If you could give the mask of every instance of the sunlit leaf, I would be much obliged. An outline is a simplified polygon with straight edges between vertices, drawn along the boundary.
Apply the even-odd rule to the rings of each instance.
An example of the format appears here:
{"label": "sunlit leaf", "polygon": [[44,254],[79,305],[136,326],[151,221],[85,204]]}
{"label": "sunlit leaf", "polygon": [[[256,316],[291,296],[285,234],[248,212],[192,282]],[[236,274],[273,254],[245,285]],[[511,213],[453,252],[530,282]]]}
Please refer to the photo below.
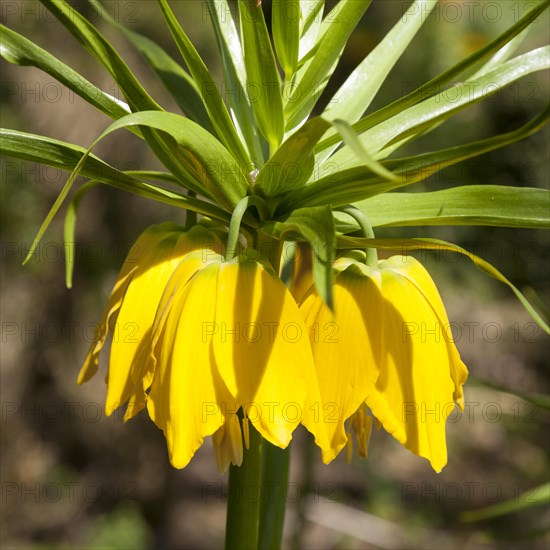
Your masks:
{"label": "sunlit leaf", "polygon": [[286,78],[290,79],[295,71],[298,63],[300,32],[300,0],[272,0],[272,29],[274,42],[279,62],[285,73]]}
{"label": "sunlit leaf", "polygon": [[514,293],[531,316],[541,329],[550,335],[550,327],[547,319],[544,319],[534,306],[513,283],[508,280],[501,272],[488,262],[457,245],[436,239],[426,238],[398,239],[368,239],[346,236],[337,237],[338,248],[357,248],[374,247],[378,249],[399,250],[401,254],[406,255],[413,251],[421,250],[448,251],[459,253],[469,258],[475,265],[479,269],[487,275],[507,285]]}
{"label": "sunlit leaf", "polygon": [[[526,29],[550,6],[550,0],[545,0],[534,7],[514,25],[507,29],[492,41],[455,65],[403,97],[398,99],[386,106],[365,117],[353,125],[355,131],[360,134],[410,107],[438,93],[450,83],[454,82],[458,76],[470,70],[480,62],[487,59],[495,54]],[[336,144],[340,141],[339,135],[326,137],[316,148],[316,152],[320,152]]]}
{"label": "sunlit leaf", "polygon": [[266,197],[272,197],[301,187],[309,180],[314,168],[314,161],[313,150],[315,146],[330,125],[331,124],[321,118],[317,117],[312,119],[289,138],[282,145],[263,167],[256,178],[255,189]]}
{"label": "sunlit leaf", "polygon": [[264,224],[261,230],[271,236],[280,239],[288,240],[307,241],[311,244],[313,275],[316,288],[322,298],[329,307],[333,308],[333,295],[332,284],[333,270],[332,265],[335,254],[335,232],[333,218],[330,207],[320,207],[297,209],[289,215],[277,221]]}
{"label": "sunlit leaf", "polygon": [[[424,193],[385,193],[354,204],[358,208],[365,214],[373,227],[386,226],[430,226],[453,225],[514,227],[550,229],[550,191],[544,189],[487,185],[471,185]],[[358,225],[350,221],[348,216],[335,212],[337,230],[346,233],[357,231]]]}
{"label": "sunlit leaf", "polygon": [[195,81],[200,92],[206,109],[220,139],[225,146],[235,157],[243,168],[250,167],[250,160],[240,139],[233,125],[229,114],[221,96],[218,86],[194,46],[185,33],[175,16],[166,0],[157,0],[173,38]]}
{"label": "sunlit leaf", "polygon": [[157,75],[185,114],[190,118],[212,133],[216,133],[210,119],[209,119],[196,83],[182,67],[154,41],[126,27],[109,15],[106,9],[98,9],[99,14],[127,38],[142,55]]}
{"label": "sunlit leaf", "polygon": [[316,48],[312,57],[293,81],[285,108],[286,127],[287,131],[297,126],[309,115],[333,72],[348,39],[367,9],[372,0],[341,0],[326,18],[322,27],[326,27],[318,38],[317,43],[323,47]]}
{"label": "sunlit leaf", "polygon": [[258,167],[264,164],[264,156],[262,138],[255,125],[254,112],[249,97],[245,62],[241,43],[235,23],[231,14],[230,7],[226,0],[208,0],[209,13],[214,29],[222,61],[226,93],[226,100],[230,108],[234,125],[246,144],[254,166]]}
{"label": "sunlit leaf", "polygon": [[528,137],[542,128],[550,116],[550,105],[527,124],[514,131],[466,144],[402,159],[395,159],[383,162],[382,165],[390,171],[400,176],[401,180],[397,182],[376,175],[369,168],[362,166],[340,170],[336,163],[326,163],[316,175],[323,169],[329,174],[297,190],[290,192],[277,209],[281,213],[293,208],[326,204],[340,206],[364,199],[421,181],[447,167],[467,159],[472,158]]}
{"label": "sunlit leaf", "polygon": [[252,103],[258,128],[269,143],[271,152],[275,151],[282,141],[284,133],[283,105],[281,91],[281,84],[269,35],[266,25],[261,4],[256,4],[255,0],[239,0],[239,10],[245,63],[247,72],[247,88],[256,90],[256,98]]}
{"label": "sunlit leaf", "polygon": [[123,102],[104,92],[79,74],[49,53],[18,33],[0,24],[0,53],[4,59],[11,63],[24,66],[32,65],[42,70],[66,86],[95,107],[114,119],[120,118],[130,112],[128,106]]}

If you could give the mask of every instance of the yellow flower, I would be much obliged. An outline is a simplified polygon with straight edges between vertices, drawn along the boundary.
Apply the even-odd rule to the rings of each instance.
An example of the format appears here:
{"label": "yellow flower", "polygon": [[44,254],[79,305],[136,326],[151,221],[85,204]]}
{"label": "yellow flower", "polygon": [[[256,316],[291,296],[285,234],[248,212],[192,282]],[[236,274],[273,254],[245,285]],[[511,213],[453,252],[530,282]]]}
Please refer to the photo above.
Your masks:
{"label": "yellow flower", "polygon": [[213,249],[220,250],[223,244],[214,234],[200,225],[196,225],[189,232],[171,222],[147,228],[139,237],[126,258],[118,277],[79,375],[78,383],[84,383],[97,373],[99,354],[110,331],[112,335],[112,341],[108,373],[106,378],[107,388],[105,411],[108,416],[117,408],[129,401],[125,419],[131,418],[145,406],[145,392],[151,383],[152,369],[149,353],[151,330],[163,291],[172,274],[185,255],[192,251],[199,250],[204,254]]}
{"label": "yellow flower", "polygon": [[345,428],[345,421],[352,417],[351,424],[356,433],[361,455],[366,455],[366,446],[372,421],[363,410],[365,404],[376,420],[403,445],[416,454],[429,460],[436,471],[440,471],[447,462],[445,424],[456,403],[463,408],[462,386],[467,378],[467,370],[461,359],[450,334],[448,318],[435,284],[423,266],[412,257],[394,256],[374,268],[349,258],[338,260],[334,288],[335,313],[331,312],[312,288],[303,300],[300,307],[309,330],[319,385],[320,402],[306,407],[308,423],[315,421],[324,427],[326,445],[321,447],[325,464],[330,462],[351,439]]}
{"label": "yellow flower", "polygon": [[212,253],[207,262],[200,264],[199,254],[188,254],[180,264],[165,288],[153,329],[152,353],[156,364],[154,376],[147,402],[149,415],[166,436],[171,463],[180,469],[187,464],[206,437],[212,435],[219,469],[223,472],[230,463],[241,464],[243,451],[241,424],[235,413],[242,408],[245,445],[248,439],[248,422],[252,423],[262,436],[273,444],[285,448],[290,441],[293,431],[302,420],[302,413],[308,391],[316,386],[313,360],[306,329],[296,303],[287,289],[270,267],[242,256],[226,262],[222,256]]}

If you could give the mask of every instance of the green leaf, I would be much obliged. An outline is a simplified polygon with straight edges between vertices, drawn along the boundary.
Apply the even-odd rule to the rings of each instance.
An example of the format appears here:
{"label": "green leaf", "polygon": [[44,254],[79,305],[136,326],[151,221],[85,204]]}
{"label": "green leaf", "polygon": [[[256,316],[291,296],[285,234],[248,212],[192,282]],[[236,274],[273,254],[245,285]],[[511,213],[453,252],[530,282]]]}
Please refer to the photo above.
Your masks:
{"label": "green leaf", "polygon": [[290,192],[278,208],[280,214],[297,207],[313,206],[323,204],[331,204],[335,207],[351,203],[421,181],[447,167],[469,158],[475,157],[525,138],[541,129],[550,117],[550,104],[539,115],[517,130],[482,140],[412,157],[390,160],[382,163],[384,167],[402,177],[401,182],[394,182],[375,175],[370,169],[361,166],[337,171],[338,165],[327,163],[321,168],[327,171],[328,175],[295,191]]}
{"label": "green leaf", "polygon": [[216,36],[218,47],[222,60],[226,90],[226,100],[234,114],[233,122],[246,145],[254,166],[259,167],[264,165],[263,144],[268,145],[258,133],[255,122],[254,113],[246,86],[247,81],[245,64],[240,39],[227,0],[207,0],[211,18]]}
{"label": "green leaf", "polygon": [[457,245],[440,240],[428,238],[398,239],[372,239],[356,238],[348,236],[340,236],[337,240],[337,244],[338,248],[357,248],[374,247],[378,249],[399,250],[404,256],[415,250],[428,250],[457,252],[466,256],[474,263],[477,268],[487,275],[507,285],[513,292],[541,329],[550,335],[550,327],[547,322],[516,286],[507,279],[501,272],[488,262]]}
{"label": "green leaf", "polygon": [[382,178],[398,183],[402,183],[402,178],[396,175],[382,165],[373,158],[352,128],[346,121],[340,120],[334,120],[332,123],[342,137],[343,141],[350,149],[360,162],[369,169],[372,173],[376,174]]}
{"label": "green leaf", "polygon": [[[439,226],[444,225],[493,226],[527,228],[550,229],[550,191],[544,189],[512,187],[491,185],[472,185],[425,193],[385,193],[354,204],[358,208],[365,214],[373,227],[388,226]],[[349,221],[349,217],[340,213],[335,213],[337,230],[346,233],[358,230],[358,224]]]}
{"label": "green leaf", "polygon": [[[434,95],[443,89],[448,84],[452,82],[461,74],[467,71],[481,61],[494,54],[522,32],[540,16],[550,5],[550,0],[545,0],[541,4],[537,5],[516,23],[488,44],[452,67],[405,96],[396,100],[390,104],[365,117],[353,125],[355,131],[360,134],[395,115],[400,113],[409,107]],[[318,146],[315,152],[320,152],[336,144],[341,140],[338,135],[327,137]]]}
{"label": "green leaf", "polygon": [[324,12],[325,0],[300,0],[300,32],[299,55],[299,60],[302,61],[315,45],[318,39]]}
{"label": "green leaf", "polygon": [[248,89],[254,88],[259,96],[252,103],[258,128],[269,144],[272,153],[278,148],[283,139],[284,129],[283,105],[281,91],[281,84],[274,56],[261,5],[256,5],[255,0],[239,0],[239,10],[245,62],[247,74],[247,83]]}
{"label": "green leaf", "polygon": [[173,97],[178,105],[186,115],[211,133],[215,134],[214,128],[209,118],[195,82],[181,66],[154,41],[124,26],[109,15],[108,10],[101,9],[93,2],[92,4],[100,15],[126,37],[131,44],[139,51]]}
{"label": "green leaf", "polygon": [[543,506],[547,507],[550,503],[550,482],[536,487],[534,487],[511,499],[488,506],[480,509],[464,512],[461,517],[462,521],[467,522],[475,522],[498,517],[512,513],[518,512],[536,506]]}
{"label": "green leaf", "polygon": [[309,115],[327,83],[336,65],[351,34],[370,4],[372,0],[341,0],[326,18],[324,23],[327,28],[318,39],[316,44],[321,47],[313,47],[314,54],[307,64],[292,82],[291,91],[285,108],[286,130],[292,129],[302,123]]}
{"label": "green leaf", "polygon": [[149,127],[169,134],[176,142],[178,146],[178,160],[187,171],[208,190],[210,195],[222,206],[231,212],[239,201],[246,196],[249,189],[249,182],[236,160],[212,135],[195,123],[179,115],[173,113],[152,111],[145,111],[128,115],[111,124],[93,143],[89,151],[102,139],[114,131],[136,125]]}
{"label": "green leaf", "polygon": [[263,167],[257,176],[254,189],[265,197],[273,197],[301,187],[309,180],[314,168],[314,161],[313,150],[315,146],[330,125],[331,124],[318,116],[309,121],[289,138],[281,146]]}
{"label": "green leaf", "polygon": [[537,394],[523,392],[515,388],[512,388],[502,385],[470,375],[467,382],[471,385],[483,387],[492,389],[510,394],[534,405],[539,408],[550,410],[550,395],[537,393]]}
{"label": "green leaf", "polygon": [[367,109],[389,73],[437,4],[437,0],[416,0],[400,18],[398,22],[376,47],[351,74],[335,94],[322,114],[331,120],[338,119],[343,119],[350,123],[356,122]]}
{"label": "green leaf", "polygon": [[[177,199],[177,205],[195,211],[202,211],[201,203],[206,205],[205,214],[209,205],[190,197],[181,196],[140,181],[99,161],[101,166],[106,166],[111,174],[116,174],[113,182],[106,181],[105,176],[100,180],[116,187],[165,202],[172,203]],[[36,236],[23,263],[25,265],[32,256],[42,237],[70,191],[75,180],[82,170],[86,170],[86,165],[90,159],[91,148],[104,136],[102,134],[90,149],[80,155],[73,172],[63,187],[38,231]],[[31,152],[21,152],[21,143],[31,142],[33,138],[40,138],[40,136],[33,136],[7,131],[3,131],[1,143],[4,151],[17,157],[30,159]],[[124,119],[137,119],[143,122],[147,122],[148,115],[154,114],[158,119],[160,115],[167,115],[182,118],[170,113],[161,113],[155,111],[151,112],[134,113],[115,122],[103,133],[106,134],[128,123]],[[42,138],[43,142],[56,152],[66,144]],[[118,180],[120,179],[127,182],[128,189]],[[39,156],[37,161],[45,163],[44,157]],[[195,124],[190,121],[183,119],[190,124]],[[71,145],[65,148],[71,151]],[[201,130],[213,139],[206,131]],[[72,146],[73,151],[79,149]],[[160,116],[160,123],[164,117]]]}
{"label": "green leaf", "polygon": [[[230,215],[216,205],[195,198],[142,181],[136,177],[142,174],[144,179],[151,177],[158,180],[163,177],[158,172],[136,171],[129,173],[118,170],[91,154],[85,160],[80,173],[87,178],[98,181],[117,189],[174,206],[191,210],[222,221],[229,221]],[[74,171],[86,152],[84,148],[50,138],[11,130],[0,129],[0,152],[8,156],[39,163],[58,168],[70,172]],[[170,181],[171,177],[165,176]]]}
{"label": "green leaf", "polygon": [[[405,138],[418,134],[447,119],[463,109],[492,95],[508,85],[527,75],[550,67],[550,45],[532,51],[517,57],[505,63],[474,81],[468,81],[457,85],[419,104],[412,107],[360,135],[360,141],[365,144],[376,144],[372,153],[381,157],[387,156],[393,149],[388,149],[392,144],[402,142]],[[356,158],[348,148],[343,147],[329,159],[341,167],[352,166],[358,164]]]}
{"label": "green leaf", "polygon": [[236,131],[220,93],[217,85],[196,49],[185,33],[168,4],[167,0],[157,0],[165,20],[169,28],[173,38],[199,89],[206,109],[220,139],[225,146],[235,157],[243,168],[250,170],[250,159]]}
{"label": "green leaf", "polygon": [[117,119],[131,112],[127,105],[104,92],[79,74],[49,53],[18,33],[0,24],[0,53],[5,60],[13,64],[25,66],[33,66],[45,72],[66,86],[92,105],[112,118]]}
{"label": "green leaf", "polygon": [[288,216],[282,218],[278,221],[271,221],[264,224],[261,230],[271,236],[282,240],[299,241],[306,241],[310,243],[312,248],[312,264],[314,283],[319,294],[329,307],[333,308],[333,291],[332,284],[333,270],[332,265],[335,258],[335,231],[332,212],[329,206],[297,209]]}
{"label": "green leaf", "polygon": [[64,0],[39,0],[65,27],[82,45],[100,61],[113,77],[123,93],[132,111],[137,110],[161,110],[161,108],[151,97],[143,87],[113,47],[94,26]]}
{"label": "green leaf", "polygon": [[67,288],[72,288],[72,282],[74,269],[75,247],[75,231],[77,212],[80,202],[89,191],[98,185],[98,181],[89,181],[80,187],[70,202],[65,215],[64,228],[65,274]]}
{"label": "green leaf", "polygon": [[272,18],[273,22],[272,27],[274,42],[279,62],[285,73],[286,79],[290,80],[297,67],[298,63],[300,32],[300,0],[273,0],[272,5]]}
{"label": "green leaf", "polygon": [[[116,50],[99,32],[96,28],[64,0],[39,0],[67,29],[111,74],[124,95],[132,111],[145,110],[162,110],[160,106],[153,100],[118,54]],[[147,141],[152,150],[163,163],[178,179],[182,184],[186,185],[190,175],[184,172],[175,158],[170,146],[152,131],[145,128],[139,131]]]}

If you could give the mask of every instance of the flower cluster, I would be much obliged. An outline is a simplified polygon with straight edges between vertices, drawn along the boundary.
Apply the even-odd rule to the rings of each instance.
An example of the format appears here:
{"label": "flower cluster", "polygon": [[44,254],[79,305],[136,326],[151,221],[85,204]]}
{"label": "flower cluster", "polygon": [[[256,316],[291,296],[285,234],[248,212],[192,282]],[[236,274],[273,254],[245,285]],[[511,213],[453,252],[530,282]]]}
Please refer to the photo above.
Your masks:
{"label": "flower cluster", "polygon": [[[429,460],[437,472],[446,464],[445,416],[423,415],[420,410],[435,410],[439,403],[463,403],[462,387],[468,374],[453,343],[447,339],[424,340],[415,334],[402,334],[407,322],[438,322],[441,327],[449,323],[435,284],[420,263],[411,257],[395,256],[372,267],[355,254],[342,257],[334,265],[334,312],[324,303],[313,284],[305,291],[289,290],[269,262],[246,255],[226,260],[222,243],[216,233],[199,223],[188,230],[167,223],[147,229],[136,242],[137,257],[125,261],[106,307],[96,341],[92,343],[78,381],[85,382],[98,370],[98,356],[114,323],[136,322],[140,332],[132,342],[112,342],[107,379],[106,414],[110,414],[118,407],[127,403],[126,420],[146,407],[151,418],[166,436],[171,463],[178,468],[185,468],[206,437],[212,436],[218,467],[223,472],[231,463],[240,465],[251,425],[270,443],[285,449],[300,422],[312,433],[326,463],[332,461],[345,446],[351,451],[354,430],[359,456],[366,456],[373,419],[408,449]],[[211,331],[205,339],[204,326],[270,327],[269,337],[245,336],[227,328],[222,336]],[[306,327],[337,326],[336,337],[321,338]],[[281,327],[291,324],[310,338],[285,338]]]}

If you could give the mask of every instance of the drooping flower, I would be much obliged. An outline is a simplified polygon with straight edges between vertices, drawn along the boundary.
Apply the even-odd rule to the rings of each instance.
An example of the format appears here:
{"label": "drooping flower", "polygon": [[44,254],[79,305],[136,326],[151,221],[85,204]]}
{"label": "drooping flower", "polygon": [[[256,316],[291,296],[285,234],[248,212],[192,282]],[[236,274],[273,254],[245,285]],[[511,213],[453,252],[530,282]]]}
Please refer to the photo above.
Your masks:
{"label": "drooping flower", "polygon": [[303,300],[300,307],[310,334],[320,393],[319,407],[306,407],[307,414],[316,415],[316,420],[325,428],[327,445],[322,447],[323,461],[329,463],[350,441],[350,434],[346,432],[345,421],[349,419],[356,434],[361,454],[366,455],[366,445],[373,420],[365,417],[364,406],[368,407],[373,417],[404,446],[416,454],[429,460],[436,471],[440,471],[447,461],[445,434],[446,418],[454,411],[455,401],[462,409],[464,401],[462,388],[467,376],[467,369],[461,360],[449,330],[449,322],[437,288],[425,268],[414,257],[394,256],[371,267],[348,257],[337,261],[334,288],[335,313],[331,312],[312,288]]}
{"label": "drooping flower", "polygon": [[131,418],[145,406],[145,392],[150,385],[153,372],[149,354],[152,325],[166,284],[184,256],[190,252],[200,250],[202,254],[223,249],[223,244],[215,234],[199,224],[187,230],[173,223],[164,223],[147,228],[139,237],[131,249],[120,271],[78,378],[78,383],[84,383],[97,373],[99,355],[110,332],[112,336],[109,366],[106,379],[107,389],[105,411],[108,415],[129,401],[125,419]]}
{"label": "drooping flower", "polygon": [[[226,262],[222,256],[214,254],[196,271],[198,254],[189,254],[179,265],[165,289],[154,326],[152,352],[156,366],[147,406],[150,416],[166,436],[171,463],[178,468],[185,467],[206,436],[212,435],[219,469],[223,472],[230,463],[241,464],[243,451],[242,428],[246,445],[249,421],[270,443],[285,448],[290,441],[293,431],[302,419],[302,413],[308,391],[316,386],[313,360],[306,329],[296,303],[282,282],[269,266],[242,256]],[[237,414],[240,408],[243,418],[241,427]]]}

